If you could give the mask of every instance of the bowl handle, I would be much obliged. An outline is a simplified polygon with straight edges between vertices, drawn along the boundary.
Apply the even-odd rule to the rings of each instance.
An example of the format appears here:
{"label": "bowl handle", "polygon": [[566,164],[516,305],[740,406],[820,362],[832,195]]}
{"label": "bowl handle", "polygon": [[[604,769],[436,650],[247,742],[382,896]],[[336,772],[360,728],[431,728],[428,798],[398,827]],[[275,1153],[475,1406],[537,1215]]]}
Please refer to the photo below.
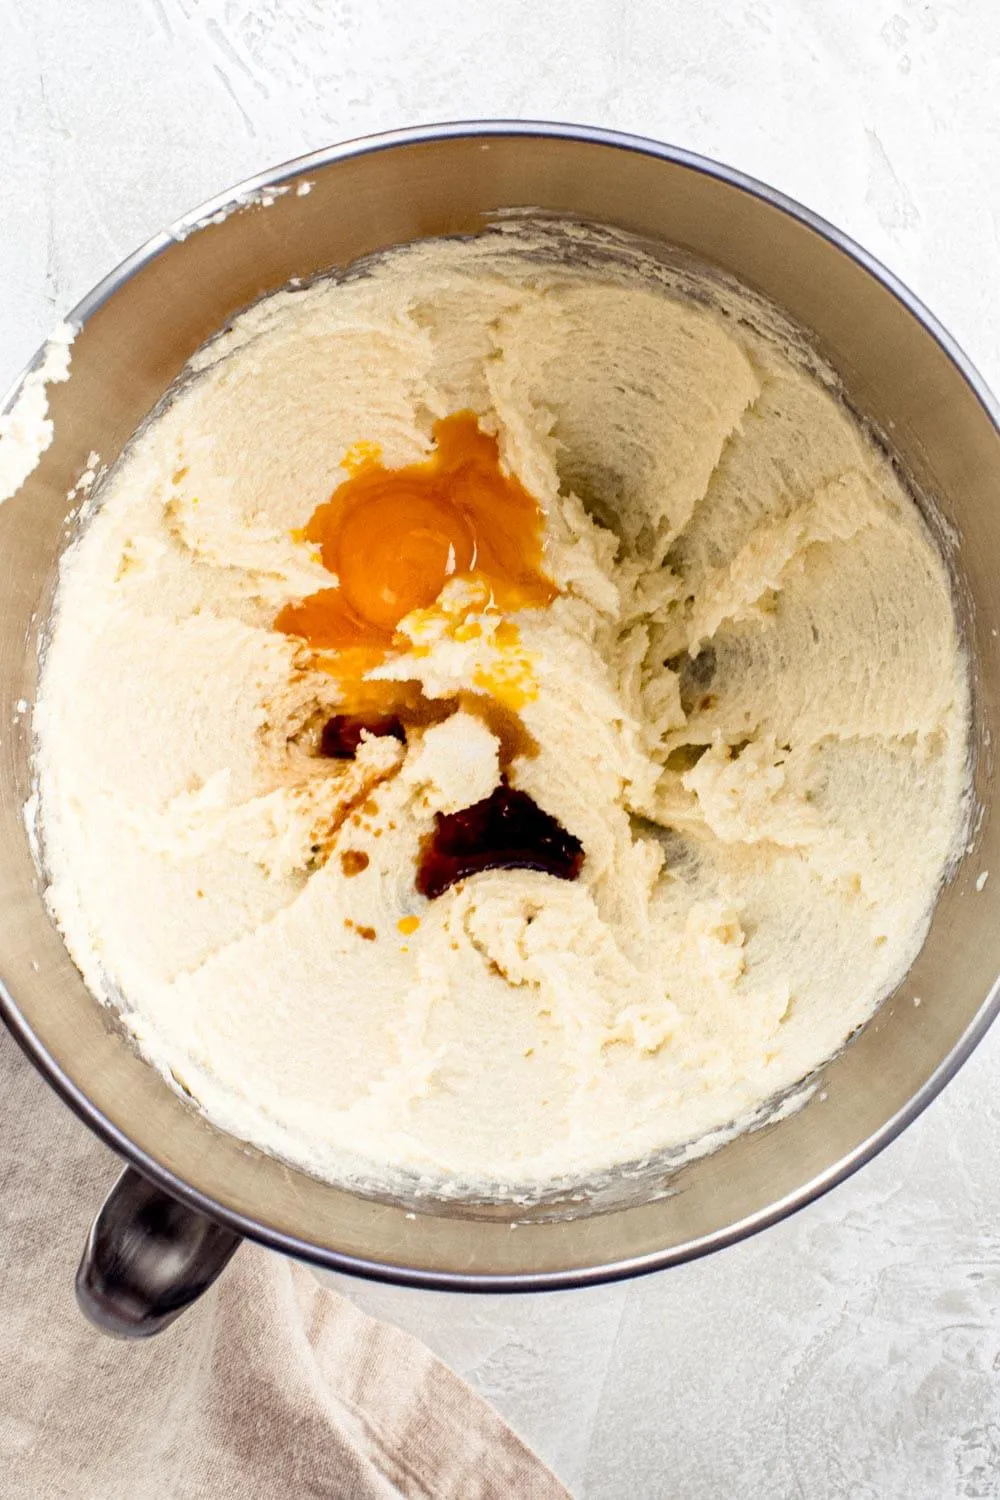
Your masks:
{"label": "bowl handle", "polygon": [[98,1213],[91,1229],[76,1277],[76,1296],[83,1313],[103,1331],[121,1338],[141,1338],[157,1333],[170,1324],[216,1280],[242,1241],[239,1235],[153,1186],[135,1170],[126,1168]]}

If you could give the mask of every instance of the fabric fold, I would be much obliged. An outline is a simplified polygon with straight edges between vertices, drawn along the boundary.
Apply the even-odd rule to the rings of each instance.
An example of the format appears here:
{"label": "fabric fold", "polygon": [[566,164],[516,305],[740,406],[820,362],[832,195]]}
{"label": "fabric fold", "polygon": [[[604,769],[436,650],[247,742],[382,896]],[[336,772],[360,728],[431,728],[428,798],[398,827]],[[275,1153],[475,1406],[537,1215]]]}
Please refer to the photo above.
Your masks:
{"label": "fabric fold", "polygon": [[89,1221],[119,1169],[113,1157],[54,1096],[0,1027],[0,1463],[4,1500],[277,1500],[386,1500],[399,1495],[439,1500],[567,1500],[568,1491],[486,1403],[415,1338],[368,1316],[321,1284],[309,1269],[254,1246],[243,1246],[216,1287],[167,1331],[145,1344],[117,1343],[90,1328],[74,1306],[73,1277]]}

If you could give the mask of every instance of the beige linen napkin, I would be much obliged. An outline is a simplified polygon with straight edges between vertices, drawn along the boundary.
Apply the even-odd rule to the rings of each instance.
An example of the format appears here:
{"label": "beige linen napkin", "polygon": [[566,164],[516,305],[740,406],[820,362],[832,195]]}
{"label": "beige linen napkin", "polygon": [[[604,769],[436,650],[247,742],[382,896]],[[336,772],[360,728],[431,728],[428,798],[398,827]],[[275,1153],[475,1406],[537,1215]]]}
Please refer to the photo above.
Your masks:
{"label": "beige linen napkin", "polygon": [[317,1500],[366,1500],[370,1497],[442,1497],[457,1500],[568,1500],[565,1488],[473,1391],[414,1338],[362,1314],[346,1300],[321,1287],[309,1270],[249,1244],[242,1247],[217,1286],[167,1331],[144,1343],[118,1343],[92,1329],[76,1310],[72,1282],[89,1221],[119,1169],[111,1155],[48,1089],[0,1024],[0,1496],[11,1500]]}

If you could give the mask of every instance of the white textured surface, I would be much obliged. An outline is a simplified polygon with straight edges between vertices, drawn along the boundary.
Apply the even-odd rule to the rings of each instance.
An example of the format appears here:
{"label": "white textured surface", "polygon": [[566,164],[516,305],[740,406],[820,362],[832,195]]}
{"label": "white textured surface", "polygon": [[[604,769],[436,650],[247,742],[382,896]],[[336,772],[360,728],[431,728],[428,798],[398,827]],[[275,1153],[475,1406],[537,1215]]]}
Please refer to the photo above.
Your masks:
{"label": "white textured surface", "polygon": [[[993,0],[434,0],[0,0],[0,389],[6,385],[64,312],[120,258],[154,231],[239,177],[339,138],[420,121],[492,115],[568,118],[639,131],[715,155],[768,180],[841,224],[902,275],[945,321],[995,387],[1000,385],[1000,127],[1000,9]],[[998,1031],[923,1119],[861,1175],[795,1219],[713,1259],[624,1286],[530,1298],[460,1298],[344,1283],[358,1303],[417,1332],[483,1391],[587,1500],[944,1499],[1000,1495],[1000,1116],[993,1079],[1000,1062]]]}

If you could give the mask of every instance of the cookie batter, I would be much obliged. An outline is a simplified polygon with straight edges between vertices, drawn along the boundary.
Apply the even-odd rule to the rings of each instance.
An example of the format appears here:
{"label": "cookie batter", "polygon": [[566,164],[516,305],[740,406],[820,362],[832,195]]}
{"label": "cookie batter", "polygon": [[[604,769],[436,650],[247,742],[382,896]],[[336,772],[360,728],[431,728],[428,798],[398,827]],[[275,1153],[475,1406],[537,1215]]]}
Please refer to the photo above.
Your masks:
{"label": "cookie batter", "polygon": [[105,482],[96,515],[65,558],[35,718],[42,832],[50,908],[92,991],[116,1006],[145,1056],[222,1127],[327,1178],[520,1192],[579,1179],[739,1124],[830,1056],[901,979],[921,945],[940,882],[961,841],[967,785],[968,687],[946,569],[910,496],[782,323],[737,289],[669,269],[591,231],[519,228],[399,249],[350,275],[267,297],[206,346]]}

